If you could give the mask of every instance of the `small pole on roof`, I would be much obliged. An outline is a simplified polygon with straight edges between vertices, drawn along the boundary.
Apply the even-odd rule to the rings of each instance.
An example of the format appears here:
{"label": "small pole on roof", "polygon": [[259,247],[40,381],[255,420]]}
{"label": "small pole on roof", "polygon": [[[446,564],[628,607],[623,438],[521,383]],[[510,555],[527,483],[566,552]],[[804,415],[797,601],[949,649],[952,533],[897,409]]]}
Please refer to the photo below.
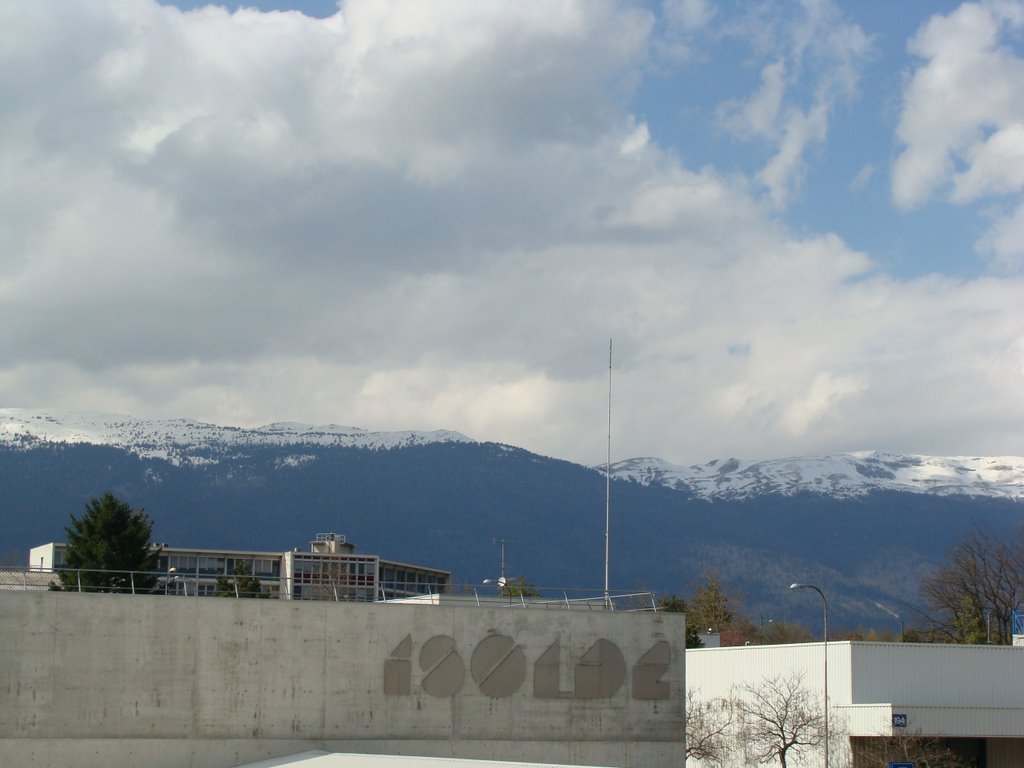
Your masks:
{"label": "small pole on roof", "polygon": [[604,586],[605,608],[611,608],[609,580],[610,542],[610,486],[611,440],[612,378],[612,341],[610,337],[609,342],[608,405],[608,424],[606,470],[606,500]]}

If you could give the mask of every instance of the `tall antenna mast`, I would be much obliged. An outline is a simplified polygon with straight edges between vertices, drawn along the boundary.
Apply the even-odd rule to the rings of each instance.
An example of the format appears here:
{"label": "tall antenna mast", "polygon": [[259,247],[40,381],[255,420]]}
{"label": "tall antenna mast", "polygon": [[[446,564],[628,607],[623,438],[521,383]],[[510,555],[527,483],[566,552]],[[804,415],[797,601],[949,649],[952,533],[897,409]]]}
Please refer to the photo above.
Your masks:
{"label": "tall antenna mast", "polygon": [[501,548],[500,571],[500,585],[504,586],[506,582],[506,572],[505,549],[505,544],[513,543],[512,540],[493,538],[492,541],[495,544],[499,544]]}
{"label": "tall antenna mast", "polygon": [[606,473],[606,511],[605,544],[604,585],[604,596],[606,608],[610,608],[609,571],[610,548],[610,480],[611,446],[611,415],[612,393],[612,341],[610,337],[609,344],[608,407],[608,427]]}

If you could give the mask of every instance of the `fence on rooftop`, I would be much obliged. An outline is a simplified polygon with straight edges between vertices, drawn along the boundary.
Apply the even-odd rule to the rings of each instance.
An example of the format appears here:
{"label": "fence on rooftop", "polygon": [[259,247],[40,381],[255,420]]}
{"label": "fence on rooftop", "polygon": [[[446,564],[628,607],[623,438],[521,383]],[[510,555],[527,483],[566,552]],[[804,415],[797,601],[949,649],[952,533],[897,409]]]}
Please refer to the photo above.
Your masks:
{"label": "fence on rooftop", "polygon": [[176,573],[63,568],[53,569],[28,569],[17,567],[0,567],[0,591],[56,591],[76,593],[109,593],[129,595],[158,595],[172,597],[222,597],[344,602],[373,602],[403,604],[426,604],[457,603],[491,608],[638,611],[658,611],[657,595],[652,592],[608,591],[588,589],[503,586],[492,584],[447,584],[439,588],[417,583],[380,581],[368,589],[324,580],[314,597],[296,595],[289,577],[263,578],[258,591],[253,586],[254,577],[180,575]]}

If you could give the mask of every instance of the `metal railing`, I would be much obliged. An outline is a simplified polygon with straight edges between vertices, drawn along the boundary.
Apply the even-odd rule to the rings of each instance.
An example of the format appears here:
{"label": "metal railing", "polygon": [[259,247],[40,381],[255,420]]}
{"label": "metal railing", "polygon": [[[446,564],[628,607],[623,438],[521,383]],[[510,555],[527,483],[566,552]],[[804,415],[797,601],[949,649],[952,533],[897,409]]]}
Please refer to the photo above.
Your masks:
{"label": "metal railing", "polygon": [[[317,581],[306,578],[242,576],[219,574],[181,574],[173,572],[152,572],[62,568],[52,569],[0,567],[0,591],[52,591],[188,597],[207,597],[260,598],[303,601],[364,602],[411,604],[461,604],[495,608],[639,611],[659,611],[655,592],[610,592],[573,588],[505,587],[483,584],[435,584],[419,582],[373,581],[355,583],[343,579]],[[254,589],[254,581],[259,581],[259,592]]]}
{"label": "metal railing", "polygon": [[493,588],[481,588],[474,586],[473,593],[476,604],[494,607],[593,610],[634,611],[658,612],[656,592],[612,592],[607,595],[601,590],[535,588],[531,591],[537,593],[528,595],[516,588],[506,589],[509,594],[486,594],[495,592]]}

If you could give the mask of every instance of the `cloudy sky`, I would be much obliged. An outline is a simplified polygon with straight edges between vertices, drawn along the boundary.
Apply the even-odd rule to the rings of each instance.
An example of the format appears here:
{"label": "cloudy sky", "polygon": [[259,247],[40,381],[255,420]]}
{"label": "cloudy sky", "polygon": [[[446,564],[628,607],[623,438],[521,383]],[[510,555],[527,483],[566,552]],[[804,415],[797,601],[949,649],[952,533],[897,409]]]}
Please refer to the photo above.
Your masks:
{"label": "cloudy sky", "polygon": [[208,6],[194,0],[0,0],[0,406],[89,410],[250,426],[285,420],[375,429],[447,429],[589,464],[604,461],[607,428],[609,339],[614,339],[612,457],[655,456],[683,464],[730,456],[754,459],[872,449],[935,454],[1024,454],[1024,1],[983,2],[612,0],[412,0],[274,1]]}

